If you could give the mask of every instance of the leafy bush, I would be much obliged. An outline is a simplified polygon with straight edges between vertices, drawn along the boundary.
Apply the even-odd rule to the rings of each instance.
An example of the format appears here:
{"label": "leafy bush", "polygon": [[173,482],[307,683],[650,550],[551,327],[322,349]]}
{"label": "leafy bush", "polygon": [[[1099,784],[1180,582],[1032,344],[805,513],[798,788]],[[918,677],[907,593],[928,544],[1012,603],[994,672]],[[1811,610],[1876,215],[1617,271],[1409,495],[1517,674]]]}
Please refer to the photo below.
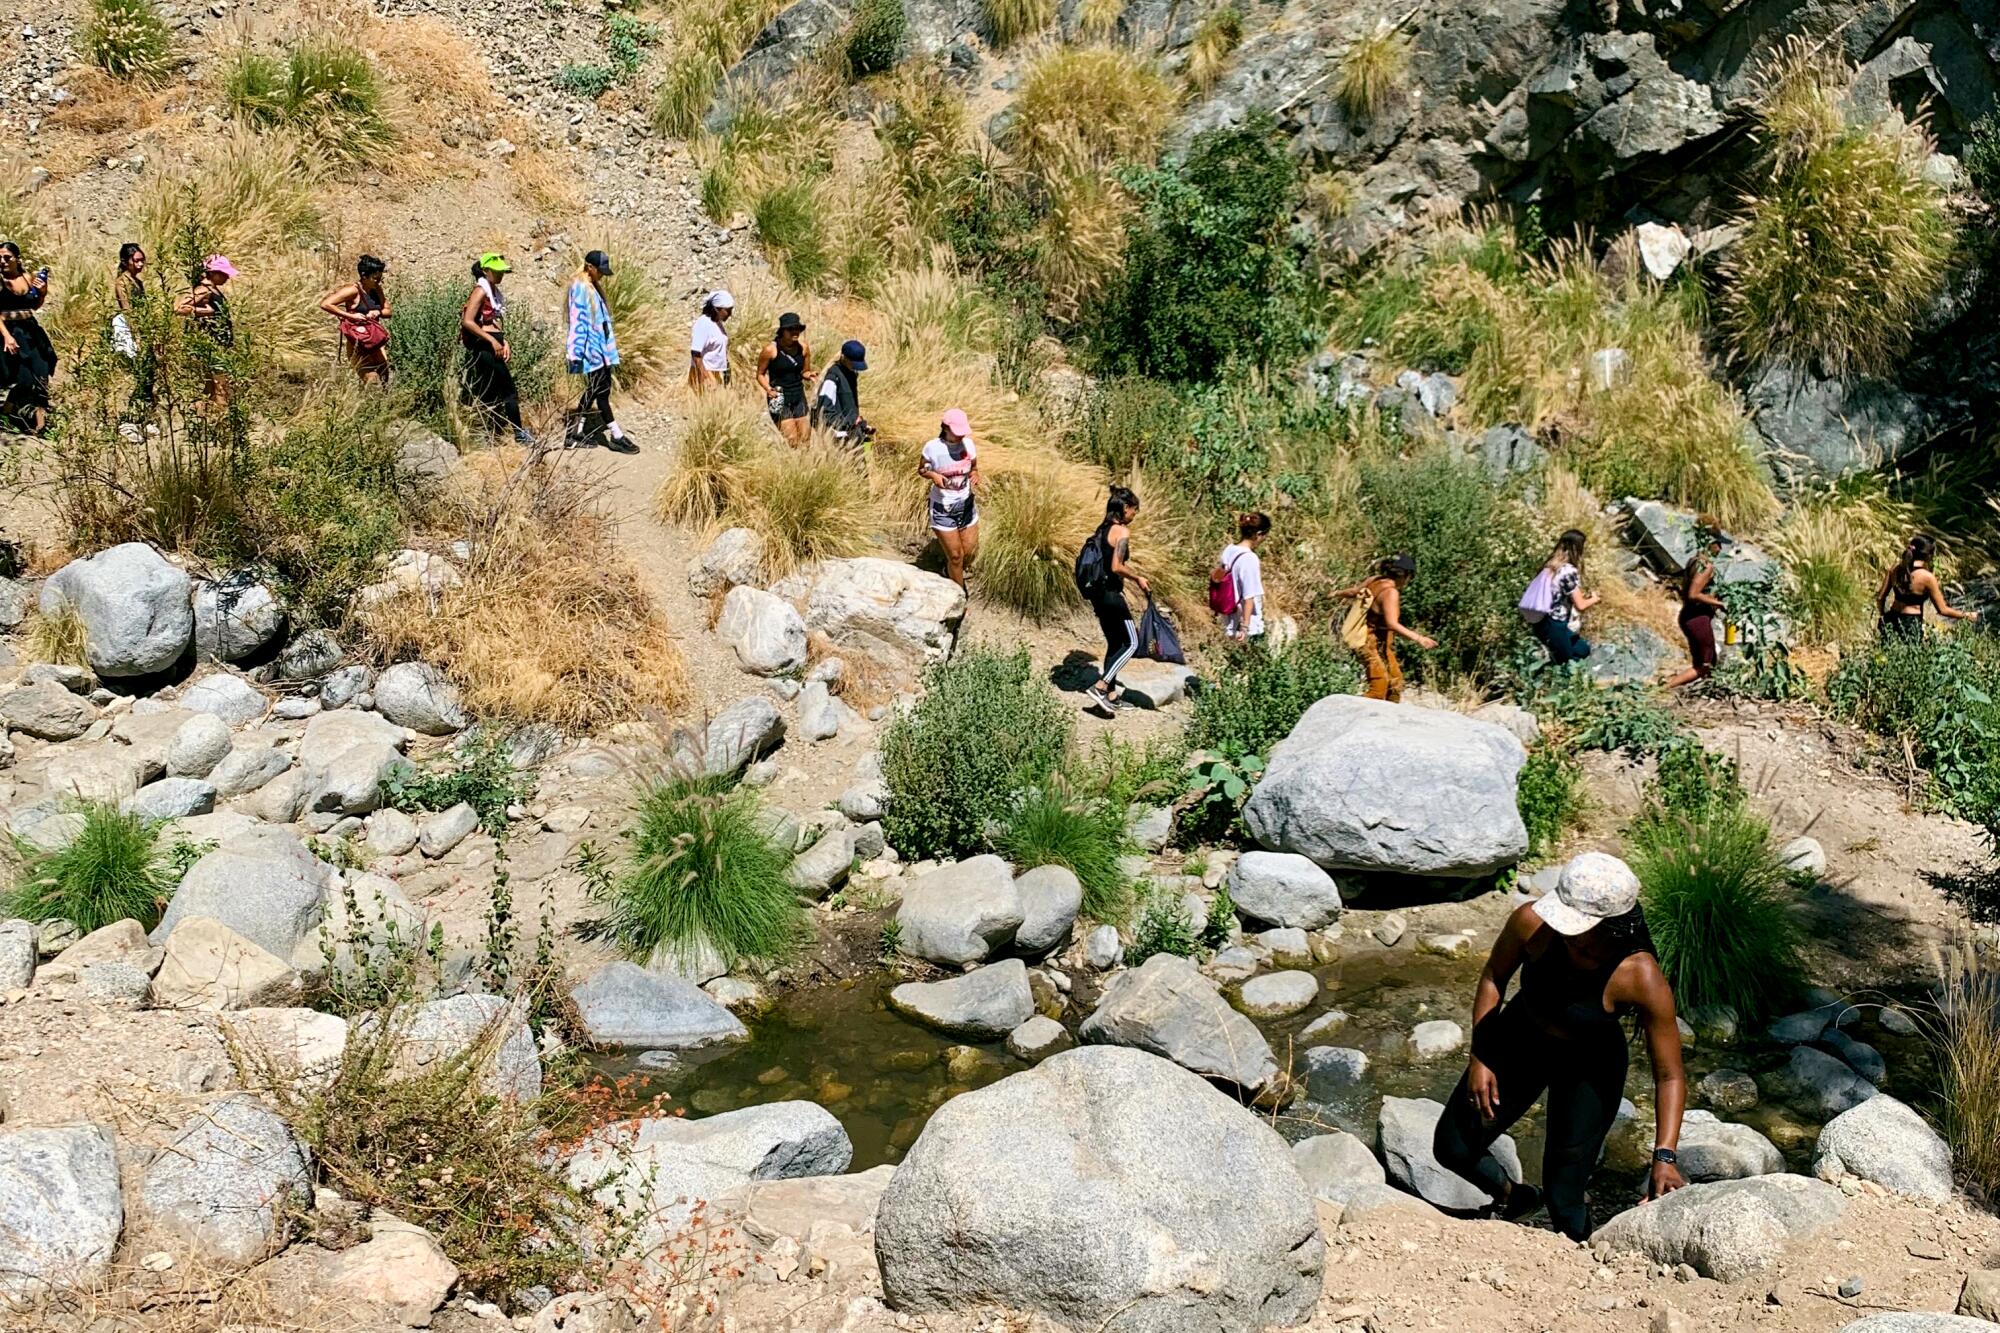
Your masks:
{"label": "leafy bush", "polygon": [[864,77],[891,69],[897,62],[907,25],[907,17],[903,0],[864,0],[857,9],[848,32],[845,50],[850,71],[856,77]]}
{"label": "leafy bush", "polygon": [[583,925],[584,936],[609,940],[637,960],[666,957],[691,965],[711,950],[727,960],[783,961],[796,952],[805,931],[803,911],[788,876],[792,856],[771,841],[754,792],[729,790],[720,781],[673,775],[649,781],[640,795],[622,867],[596,894],[608,913]]}
{"label": "leafy bush", "polygon": [[1658,691],[1637,682],[1623,682],[1602,688],[1584,672],[1562,671],[1543,674],[1521,699],[1545,724],[1554,723],[1563,742],[1572,748],[1620,752],[1639,758],[1688,742],[1685,733]]}
{"label": "leafy bush", "polygon": [[[389,345],[393,391],[405,414],[420,419],[450,434],[461,429],[463,354],[459,337],[462,310],[472,282],[469,272],[457,277],[427,277],[413,286],[400,286],[394,291],[395,331]],[[548,400],[556,388],[562,368],[557,360],[561,337],[536,317],[528,301],[516,293],[508,302],[507,329],[511,353],[510,366],[524,405]]]}
{"label": "leafy bush", "polygon": [[2000,200],[2000,114],[1990,113],[1973,124],[1961,153],[1961,161],[1975,190],[1990,204]]}
{"label": "leafy bush", "polygon": [[1802,933],[1791,913],[1792,897],[1787,869],[1773,846],[1768,825],[1741,806],[1715,807],[1696,819],[1674,819],[1657,812],[1634,828],[1626,856],[1642,883],[1641,899],[1660,961],[1681,1007],[1726,1005],[1753,1019],[1785,1004],[1797,990],[1803,973],[1799,950]]}
{"label": "leafy bush", "polygon": [[1214,684],[1197,693],[1188,730],[1189,743],[1197,749],[1214,750],[1230,758],[1269,754],[1271,747],[1286,737],[1312,704],[1331,694],[1354,692],[1360,676],[1351,654],[1320,638],[1301,638],[1275,651],[1256,644],[1230,647]]}
{"label": "leafy bush", "polygon": [[1199,938],[1202,945],[1209,949],[1220,949],[1227,943],[1237,923],[1235,905],[1226,881],[1218,885],[1210,902],[1208,913]]}
{"label": "leafy bush", "polygon": [[1195,958],[1204,951],[1200,935],[1177,898],[1154,890],[1147,893],[1143,912],[1124,955],[1127,966],[1138,966],[1153,955],[1163,953],[1185,958]]}
{"label": "leafy bush", "polygon": [[1060,865],[1076,875],[1083,888],[1082,912],[1093,920],[1115,924],[1124,920],[1130,909],[1130,882],[1119,863],[1121,855],[1134,849],[1126,832],[1124,807],[1102,798],[1085,795],[1068,783],[1055,780],[1021,793],[994,846],[1019,872],[1043,865]]}
{"label": "leafy bush", "polygon": [[1169,452],[1180,448],[1185,429],[1186,411],[1172,386],[1141,375],[1127,375],[1100,381],[1093,389],[1072,445],[1083,458],[1105,468],[1113,478],[1124,478],[1156,448]]}
{"label": "leafy bush", "polygon": [[987,822],[1004,818],[1018,791],[1041,784],[1056,770],[1065,754],[1073,727],[1072,714],[1036,672],[1025,649],[1009,654],[972,646],[924,673],[923,693],[913,708],[895,715],[882,740],[882,776],[888,792],[883,819],[885,836],[909,859],[956,858],[983,851]]}
{"label": "leafy bush", "polygon": [[508,807],[526,800],[533,788],[532,776],[515,768],[506,740],[496,731],[481,730],[461,746],[455,759],[440,766],[419,769],[403,763],[394,767],[382,782],[385,804],[405,812],[442,811],[463,803],[473,805],[483,828],[496,835],[506,829]]}
{"label": "leafy bush", "polygon": [[18,863],[14,887],[0,899],[0,914],[34,921],[69,920],[84,934],[125,919],[136,919],[149,928],[157,921],[174,887],[158,837],[157,827],[110,804],[88,803],[78,809],[83,825],[72,843],[56,851],[43,850],[17,837],[13,840]]}
{"label": "leafy bush", "polygon": [[1032,36],[1046,29],[1056,16],[1058,5],[1057,0],[981,0],[988,32],[996,48],[1005,48],[1025,37]]}
{"label": "leafy bush", "polygon": [[606,44],[617,77],[625,80],[634,76],[645,61],[647,49],[658,43],[660,32],[658,27],[625,13],[613,13],[606,23]]}
{"label": "leafy bush", "polygon": [[1943,192],[1920,174],[1932,146],[1926,136],[1893,117],[1872,124],[1848,125],[1842,107],[1847,75],[1837,56],[1795,37],[1784,49],[1764,85],[1758,109],[1772,157],[1767,180],[1747,200],[1745,233],[1727,258],[1724,312],[1738,346],[1749,361],[1787,360],[1840,377],[1884,372],[1894,365],[1949,271],[1957,229]]}
{"label": "leafy bush", "polygon": [[1584,800],[1582,768],[1572,754],[1561,747],[1545,744],[1531,750],[1517,778],[1517,804],[1529,837],[1528,858],[1536,861],[1547,857],[1576,817]]}
{"label": "leafy bush", "polygon": [[594,100],[610,90],[617,78],[609,67],[596,63],[572,64],[563,65],[552,81],[558,91]]}
{"label": "leafy bush", "polygon": [[812,177],[795,177],[758,195],[751,204],[751,217],[759,242],[783,264],[786,279],[793,287],[815,289],[828,274],[832,263],[825,233],[826,210]]}
{"label": "leafy bush", "polygon": [[1190,756],[1182,791],[1174,805],[1176,831],[1183,844],[1198,844],[1221,840],[1232,835],[1242,808],[1263,771],[1263,759],[1251,753],[1233,759],[1200,750]]}
{"label": "leafy bush", "polygon": [[1107,369],[1133,371],[1171,381],[1218,379],[1232,363],[1269,364],[1302,350],[1302,276],[1285,237],[1297,188],[1297,168],[1278,142],[1268,117],[1259,116],[1240,128],[1209,131],[1195,137],[1182,159],[1128,175],[1140,211],[1128,228],[1124,267],[1091,320],[1097,359]]}
{"label": "leafy bush", "polygon": [[1961,938],[1942,950],[1940,959],[1942,975],[1936,1014],[1921,1023],[1935,1058],[1939,1128],[1953,1149],[1953,1168],[1968,1192],[1988,1202],[2000,1197],[2000,1137],[1992,1129],[2000,1120],[2000,966],[1974,942]]}
{"label": "leafy bush", "polygon": [[2000,845],[2000,646],[1990,634],[1961,632],[1925,635],[1916,640],[1883,642],[1845,657],[1828,682],[1828,697],[1836,712],[1904,747],[1929,774],[1930,800],[1943,810],[1981,825],[1990,843]]}
{"label": "leafy bush", "polygon": [[169,73],[173,64],[171,30],[149,0],[90,0],[88,14],[81,37],[86,57],[116,79],[156,83]]}
{"label": "leafy bush", "polygon": [[1407,77],[1411,58],[1410,44],[1395,27],[1384,21],[1367,34],[1355,40],[1342,57],[1335,95],[1349,115],[1358,119],[1369,119],[1381,114]]}

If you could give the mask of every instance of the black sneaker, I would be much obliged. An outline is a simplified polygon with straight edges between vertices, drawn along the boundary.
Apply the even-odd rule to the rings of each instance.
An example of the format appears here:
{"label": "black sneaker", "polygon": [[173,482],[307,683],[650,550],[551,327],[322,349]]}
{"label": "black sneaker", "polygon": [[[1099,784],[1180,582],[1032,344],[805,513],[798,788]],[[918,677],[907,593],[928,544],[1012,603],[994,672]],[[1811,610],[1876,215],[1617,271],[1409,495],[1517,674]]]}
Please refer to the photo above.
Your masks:
{"label": "black sneaker", "polygon": [[1538,1187],[1517,1182],[1510,1190],[1504,1204],[1497,1209],[1498,1215],[1504,1220],[1515,1221],[1538,1210],[1544,1203],[1542,1190]]}
{"label": "black sneaker", "polygon": [[602,439],[603,446],[614,452],[622,454],[635,454],[640,451],[639,446],[629,433],[618,437],[606,435]]}
{"label": "black sneaker", "polygon": [[1107,719],[1116,718],[1116,706],[1102,695],[1093,689],[1086,691],[1088,698],[1080,705],[1081,711]]}

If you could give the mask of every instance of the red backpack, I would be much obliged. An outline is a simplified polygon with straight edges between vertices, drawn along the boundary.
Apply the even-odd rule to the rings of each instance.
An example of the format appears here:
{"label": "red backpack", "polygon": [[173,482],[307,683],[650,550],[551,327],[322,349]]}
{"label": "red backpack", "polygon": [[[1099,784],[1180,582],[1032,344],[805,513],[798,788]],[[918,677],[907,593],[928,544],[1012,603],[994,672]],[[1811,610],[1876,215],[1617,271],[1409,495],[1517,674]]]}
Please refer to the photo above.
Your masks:
{"label": "red backpack", "polygon": [[[1233,577],[1234,560],[1227,565],[1216,565],[1209,577],[1208,603],[1212,611],[1225,617],[1233,614],[1239,605],[1238,590]],[[1236,559],[1241,559],[1241,551]]]}

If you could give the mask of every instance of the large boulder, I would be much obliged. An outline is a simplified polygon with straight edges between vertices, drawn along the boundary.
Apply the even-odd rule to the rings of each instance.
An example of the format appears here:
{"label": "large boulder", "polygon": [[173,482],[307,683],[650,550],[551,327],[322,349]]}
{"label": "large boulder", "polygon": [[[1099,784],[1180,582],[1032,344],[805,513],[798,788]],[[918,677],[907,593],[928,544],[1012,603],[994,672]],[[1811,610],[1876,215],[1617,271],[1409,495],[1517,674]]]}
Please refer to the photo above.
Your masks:
{"label": "large boulder", "polygon": [[108,740],[61,748],[51,755],[44,774],[45,787],[50,795],[73,802],[116,803],[137,792],[144,773],[144,761],[128,747]]}
{"label": "large boulder", "polygon": [[209,660],[237,662],[261,653],[285,630],[286,610],[277,597],[249,571],[236,571],[217,580],[198,583],[193,596],[194,635],[197,654]]}
{"label": "large boulder", "polygon": [[333,870],[313,855],[295,835],[282,828],[256,827],[237,834],[195,862],[186,873],[151,938],[163,944],[184,917],[212,918],[281,959],[289,959],[321,920]]}
{"label": "large boulder", "polygon": [[184,1257],[229,1268],[244,1268],[272,1255],[288,1241],[293,1218],[311,1201],[311,1180],[306,1153],[281,1118],[249,1095],[232,1095],[199,1111],[162,1150],[142,1176],[138,1209],[148,1225]]}
{"label": "large boulder", "polygon": [[1083,889],[1076,875],[1065,866],[1046,865],[1030,869],[1016,879],[1015,884],[1022,906],[1023,920],[1014,937],[1014,947],[1025,955],[1039,957],[1059,947],[1069,939],[1083,900]]}
{"label": "large boulder", "polygon": [[1922,1117],[1904,1103],[1886,1095],[1877,1095],[1834,1117],[1822,1128],[1815,1150],[1813,1172],[1822,1179],[1835,1182],[1849,1175],[1876,1182],[1900,1194],[1940,1201],[1950,1198],[1953,1181],[1953,1156],[1949,1145]]}
{"label": "large boulder", "polygon": [[92,1124],[0,1129],[0,1256],[0,1299],[33,1300],[53,1289],[91,1289],[107,1268],[124,1226],[124,1210],[117,1157],[111,1130]]}
{"label": "large boulder", "polygon": [[457,1282],[461,1272],[429,1233],[377,1207],[370,1216],[370,1239],[338,1252],[327,1261],[324,1270],[327,1290],[339,1307],[360,1314],[365,1311],[384,1316],[383,1328],[424,1327]]}
{"label": "large boulder", "polygon": [[[1388,1179],[1439,1208],[1457,1212],[1472,1212],[1490,1206],[1495,1200],[1471,1182],[1444,1167],[1434,1155],[1433,1141],[1444,1106],[1433,1099],[1383,1098],[1378,1128],[1379,1144]],[[1488,1151],[1512,1181],[1519,1182],[1525,1177],[1513,1137],[1503,1134]]]}
{"label": "large boulder", "polygon": [[218,791],[212,784],[194,777],[169,777],[145,786],[120,801],[120,812],[155,823],[207,814],[214,809]]}
{"label": "large boulder", "polygon": [[450,735],[464,729],[471,721],[460,703],[458,688],[436,668],[423,662],[402,662],[389,667],[381,673],[374,685],[375,708],[393,723],[430,736]]}
{"label": "large boulder", "polygon": [[1770,1139],[1750,1125],[1721,1121],[1708,1111],[1690,1110],[1685,1113],[1678,1153],[1681,1170],[1688,1182],[1701,1183],[1783,1173],[1785,1166],[1782,1153]]}
{"label": "large boulder", "polygon": [[892,989],[887,1000],[893,1010],[939,1031],[969,1040],[986,1041],[1002,1039],[1034,1014],[1035,1007],[1025,964],[1020,959],[1010,959],[980,967],[963,975],[934,982],[910,982]]}
{"label": "large boulder", "polygon": [[988,854],[940,867],[918,878],[907,888],[897,914],[902,952],[916,958],[943,965],[959,965],[983,961],[1011,943],[1025,920],[1025,910],[1011,867],[998,856]]}
{"label": "large boulder", "polygon": [[785,600],[754,587],[740,585],[732,588],[725,598],[714,633],[734,650],[739,665],[747,672],[767,676],[796,671],[803,667],[807,658],[807,635],[804,621],[797,610]]}
{"label": "large boulder", "polygon": [[170,776],[206,778],[230,753],[234,741],[228,723],[210,714],[193,714],[177,727],[166,751],[166,770]]}
{"label": "large boulder", "polygon": [[1063,1052],[1032,1069],[947,1102],[934,1115],[890,1181],[876,1215],[876,1248],[886,1299],[895,1309],[922,1314],[989,1304],[1042,1313],[1071,1326],[1128,1333],[1200,1328],[1236,1333],[1304,1322],[1318,1302],[1325,1251],[1310,1194],[1280,1137],[1252,1113],[1193,1075],[1145,1053],[1099,1047]]}
{"label": "large boulder", "polygon": [[1798,1175],[1776,1174],[1737,1180],[1693,1185],[1622,1212],[1596,1231],[1591,1239],[1619,1250],[1640,1253],[1653,1262],[1672,1266],[1687,1263],[1703,1276],[1729,1282],[1743,1280],[1775,1263],[1785,1243],[1812,1235],[1840,1219],[1844,1206],[1841,1191],[1825,1183]]}
{"label": "large boulder", "polygon": [[194,682],[183,690],[178,701],[179,708],[192,712],[210,714],[233,726],[245,726],[263,717],[270,705],[268,700],[251,685],[240,677],[223,672],[214,672]]}
{"label": "large boulder", "polygon": [[1774,362],[1751,381],[1746,393],[1755,424],[1775,463],[1807,479],[1830,479],[1887,465],[1932,438],[1925,402],[1889,382],[1869,379],[1822,379],[1810,371]]}
{"label": "large boulder", "polygon": [[1252,1092],[1261,1091],[1277,1077],[1278,1067],[1269,1043],[1248,1018],[1234,1010],[1190,961],[1168,954],[1155,954],[1138,967],[1118,974],[1106,985],[1097,1008],[1078,1030],[1083,1043],[1133,1047],[1165,1058],[1204,1077],[1224,1080]]}
{"label": "large boulder", "polygon": [[1301,854],[1323,867],[1449,877],[1470,877],[1491,873],[1518,861],[1527,851],[1527,834],[1516,803],[1516,778],[1526,756],[1520,742],[1503,728],[1458,714],[1337,694],[1314,703],[1288,736],[1273,748],[1265,772],[1244,809],[1245,825],[1265,849]]}
{"label": "large boulder", "polygon": [[1768,1076],[1771,1086],[1780,1096],[1821,1119],[1832,1118],[1879,1095],[1879,1089],[1838,1058],[1812,1047],[1799,1046],[1792,1049],[1787,1065]]}
{"label": "large boulder", "polygon": [[55,681],[42,681],[0,693],[0,721],[8,728],[42,740],[63,741],[82,735],[97,717],[97,710],[87,699],[80,697]]}
{"label": "large boulder", "polygon": [[1251,850],[1242,853],[1230,867],[1227,881],[1232,901],[1246,917],[1275,926],[1317,931],[1340,917],[1343,907],[1340,891],[1331,876],[1311,859],[1294,853]]}
{"label": "large boulder", "polygon": [[402,760],[401,750],[406,738],[403,727],[378,714],[349,709],[316,714],[309,721],[297,748],[303,808],[307,811],[340,815],[365,815],[380,807],[382,782]]}
{"label": "large boulder", "polygon": [[747,1029],[731,1013],[690,981],[620,961],[605,965],[573,990],[572,999],[586,1037],[594,1044],[640,1050],[685,1050],[748,1039]]}
{"label": "large boulder", "polygon": [[189,576],[145,544],[132,541],[67,564],[43,584],[39,607],[46,616],[72,608],[84,625],[88,663],[101,678],[124,678],[154,675],[175,666],[189,650],[194,630]]}
{"label": "large boulder", "polygon": [[907,561],[873,557],[824,561],[803,575],[787,581],[783,592],[802,607],[807,630],[825,633],[838,645],[877,643],[935,661],[947,655],[967,604],[964,590],[947,578],[918,569]]}
{"label": "large boulder", "polygon": [[724,530],[705,549],[687,575],[689,591],[695,597],[705,599],[722,590],[739,586],[755,586],[762,583],[766,546],[763,536],[751,529],[738,527]]}
{"label": "large boulder", "polygon": [[297,1001],[301,986],[301,976],[284,960],[216,920],[201,916],[184,916],[166,938],[162,962],[152,980],[151,993],[154,1004],[160,1008],[222,1010],[289,1005]]}

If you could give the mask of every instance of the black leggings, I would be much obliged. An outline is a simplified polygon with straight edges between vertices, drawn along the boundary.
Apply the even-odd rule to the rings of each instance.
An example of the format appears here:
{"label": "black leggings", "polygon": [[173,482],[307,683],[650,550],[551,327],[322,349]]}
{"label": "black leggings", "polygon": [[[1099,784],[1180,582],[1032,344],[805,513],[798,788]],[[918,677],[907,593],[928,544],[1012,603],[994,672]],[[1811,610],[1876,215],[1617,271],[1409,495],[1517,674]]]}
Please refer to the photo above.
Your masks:
{"label": "black leggings", "polygon": [[1507,1191],[1509,1178],[1488,1149],[1547,1092],[1546,1129],[1542,1184],[1551,1221],[1563,1234],[1580,1241],[1590,1232],[1586,1188],[1619,1109],[1627,1071],[1627,1050],[1622,1028],[1608,1023],[1602,1031],[1579,1039],[1556,1038],[1514,1005],[1488,1018],[1475,1035],[1474,1050],[1497,1078],[1499,1110],[1493,1121],[1483,1122],[1464,1076],[1454,1090],[1437,1125],[1432,1151],[1440,1163],[1499,1200]]}
{"label": "black leggings", "polygon": [[482,338],[475,344],[468,345],[464,373],[465,387],[479,406],[492,417],[498,419],[519,432],[523,427],[518,391],[510,368]]}
{"label": "black leggings", "polygon": [[[602,432],[616,419],[611,405],[612,371],[608,366],[589,371],[583,378],[582,395],[576,410],[576,431],[579,438]],[[591,425],[593,413],[597,415],[595,425]]]}
{"label": "black leggings", "polygon": [[1137,649],[1136,629],[1129,607],[1120,593],[1092,598],[1092,606],[1106,642],[1105,659],[1099,682],[1108,691],[1114,684],[1119,671],[1130,661]]}

